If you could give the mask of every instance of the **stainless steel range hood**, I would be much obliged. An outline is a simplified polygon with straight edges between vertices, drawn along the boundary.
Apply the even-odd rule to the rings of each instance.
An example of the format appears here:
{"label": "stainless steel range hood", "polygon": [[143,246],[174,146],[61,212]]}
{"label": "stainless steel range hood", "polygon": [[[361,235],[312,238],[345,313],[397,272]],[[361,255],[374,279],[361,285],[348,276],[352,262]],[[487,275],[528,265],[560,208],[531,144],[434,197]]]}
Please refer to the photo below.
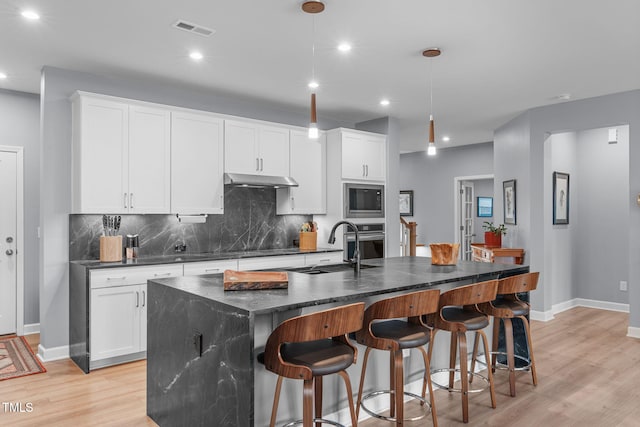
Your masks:
{"label": "stainless steel range hood", "polygon": [[226,173],[224,175],[224,184],[227,185],[248,187],[257,188],[274,188],[297,187],[299,185],[292,177],[282,176],[252,175],[248,174]]}

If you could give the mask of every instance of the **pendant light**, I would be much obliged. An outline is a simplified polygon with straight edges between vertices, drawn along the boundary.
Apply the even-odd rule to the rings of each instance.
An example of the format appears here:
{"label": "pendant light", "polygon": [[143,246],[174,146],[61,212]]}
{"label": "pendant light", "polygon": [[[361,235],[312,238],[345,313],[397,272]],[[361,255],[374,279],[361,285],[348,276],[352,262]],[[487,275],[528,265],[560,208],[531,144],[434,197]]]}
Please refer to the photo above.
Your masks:
{"label": "pendant light", "polygon": [[[312,53],[312,80],[309,84],[309,86],[312,90],[311,97],[310,121],[308,137],[312,139],[317,139],[319,136],[319,131],[317,125],[316,97],[315,90],[318,86],[315,80],[315,16],[313,22]],[[323,11],[325,7],[323,3],[319,1],[307,1],[302,4],[302,10],[307,13],[314,15]]]}
{"label": "pendant light", "polygon": [[[432,84],[433,78],[432,65],[430,62],[430,108],[429,131],[429,135],[427,153],[430,157],[436,155],[435,136],[433,113],[433,91]],[[441,54],[441,50],[438,48],[430,48],[422,52],[424,56],[428,58],[433,58],[438,56]]]}

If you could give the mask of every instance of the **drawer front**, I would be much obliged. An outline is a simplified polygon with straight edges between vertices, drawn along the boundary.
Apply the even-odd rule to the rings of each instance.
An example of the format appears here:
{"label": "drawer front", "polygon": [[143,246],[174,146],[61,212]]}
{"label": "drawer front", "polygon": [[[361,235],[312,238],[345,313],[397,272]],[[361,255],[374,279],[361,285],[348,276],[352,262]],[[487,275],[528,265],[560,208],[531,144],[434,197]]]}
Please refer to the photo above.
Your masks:
{"label": "drawer front", "polygon": [[331,264],[338,264],[343,262],[343,252],[330,252],[326,253],[305,254],[305,265],[310,266],[316,265]]}
{"label": "drawer front", "polygon": [[305,255],[290,255],[286,256],[263,257],[255,258],[244,258],[238,260],[238,270],[257,270],[290,267],[299,267],[304,266],[305,260]]}
{"label": "drawer front", "polygon": [[114,268],[96,270],[90,271],[90,285],[91,289],[118,286],[124,286],[136,284],[145,284],[147,280],[183,276],[183,270],[182,264],[171,264],[167,265],[158,265],[138,267]]}
{"label": "drawer front", "polygon": [[231,260],[210,261],[202,262],[184,263],[184,276],[188,276],[210,274],[215,274],[222,273],[226,270],[238,270],[238,261],[235,259]]}

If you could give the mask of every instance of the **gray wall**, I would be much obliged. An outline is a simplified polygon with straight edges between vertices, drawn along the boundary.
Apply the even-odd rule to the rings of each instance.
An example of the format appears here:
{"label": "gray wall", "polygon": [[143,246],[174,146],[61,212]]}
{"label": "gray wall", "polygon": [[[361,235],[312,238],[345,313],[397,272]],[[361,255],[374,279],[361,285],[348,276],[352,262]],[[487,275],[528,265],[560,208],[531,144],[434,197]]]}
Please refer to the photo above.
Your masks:
{"label": "gray wall", "polygon": [[627,249],[630,316],[630,327],[640,327],[640,265],[637,261],[640,257],[640,209],[634,201],[640,192],[640,169],[632,167],[634,160],[640,160],[640,90],[621,93],[536,108],[524,113],[495,131],[494,152],[496,188],[503,179],[518,178],[518,213],[519,231],[524,237],[525,246],[530,254],[529,264],[532,270],[541,270],[542,278],[537,291],[532,294],[532,303],[535,310],[550,311],[552,304],[552,291],[546,289],[545,241],[549,236],[545,229],[545,196],[544,142],[550,134],[566,131],[575,131],[629,124],[629,155],[625,161],[629,170],[628,190],[626,196],[629,206],[627,236],[626,240],[618,243]]}
{"label": "gray wall", "polygon": [[[577,277],[575,273],[580,267],[580,261],[577,256],[578,241],[580,227],[578,216],[582,209],[578,202],[580,198],[580,190],[584,182],[582,174],[578,173],[577,160],[577,137],[575,132],[553,134],[545,142],[545,171],[544,175],[545,183],[545,232],[550,237],[545,240],[545,274],[547,289],[551,289],[551,299],[552,305],[565,302],[577,297]],[[569,224],[552,225],[553,202],[552,175],[554,171],[570,174],[569,185]]]}
{"label": "gray wall", "polygon": [[[308,126],[308,111],[287,111],[273,104],[246,98],[234,98],[200,90],[187,85],[183,86],[150,79],[118,79],[45,66],[42,73],[41,110],[41,146],[43,159],[40,178],[41,188],[41,203],[40,298],[41,345],[46,349],[68,346],[68,253],[69,232],[68,228],[71,199],[70,163],[71,157],[71,105],[68,98],[77,90],[86,91],[215,112],[295,125]],[[353,128],[353,124],[320,119],[319,128],[326,129],[343,126]]]}
{"label": "gray wall", "polygon": [[454,194],[454,178],[462,176],[489,175],[493,173],[493,156],[492,143],[483,143],[453,148],[440,149],[436,156],[427,156],[426,151],[410,153],[400,155],[399,174],[399,190],[414,190],[414,216],[405,219],[417,222],[417,242],[423,244],[438,242],[454,242],[454,220],[453,216],[455,199]]}
{"label": "gray wall", "polygon": [[578,218],[578,229],[576,235],[575,256],[578,266],[576,273],[577,297],[609,302],[628,303],[628,292],[619,291],[619,281],[627,280],[629,260],[627,256],[629,220],[629,199],[628,126],[618,126],[618,144],[608,144],[608,128],[584,131],[577,134],[578,156],[578,199],[576,207]]}
{"label": "gray wall", "polygon": [[24,165],[24,324],[37,324],[39,320],[38,306],[39,302],[38,275],[39,257],[37,229],[39,224],[40,192],[39,174],[40,162],[39,129],[40,111],[39,96],[37,95],[0,89],[0,145],[23,147]]}

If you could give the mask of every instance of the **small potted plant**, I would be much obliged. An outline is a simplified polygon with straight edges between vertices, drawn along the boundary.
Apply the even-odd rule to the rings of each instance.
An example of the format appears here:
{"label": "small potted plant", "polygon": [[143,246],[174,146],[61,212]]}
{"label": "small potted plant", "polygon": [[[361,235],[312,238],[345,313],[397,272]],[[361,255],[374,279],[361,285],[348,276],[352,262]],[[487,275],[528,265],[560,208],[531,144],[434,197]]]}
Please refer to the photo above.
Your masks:
{"label": "small potted plant", "polygon": [[502,247],[502,235],[506,234],[507,230],[504,224],[500,224],[496,226],[493,222],[485,221],[483,224],[483,229],[486,229],[484,237],[486,247]]}

